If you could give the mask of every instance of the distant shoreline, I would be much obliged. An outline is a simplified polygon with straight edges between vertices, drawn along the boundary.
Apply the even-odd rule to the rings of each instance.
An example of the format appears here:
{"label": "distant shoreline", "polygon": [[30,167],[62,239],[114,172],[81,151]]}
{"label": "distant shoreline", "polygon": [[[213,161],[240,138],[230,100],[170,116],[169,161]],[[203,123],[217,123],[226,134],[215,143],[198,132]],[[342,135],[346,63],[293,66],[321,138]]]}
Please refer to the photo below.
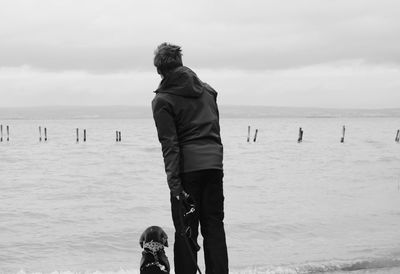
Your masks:
{"label": "distant shoreline", "polygon": [[[152,118],[151,106],[50,106],[42,107],[0,107],[0,120],[52,120],[75,119],[135,119]],[[354,118],[379,118],[400,117],[400,108],[372,109],[345,109],[323,108],[287,107],[253,106],[244,106],[220,105],[220,115],[221,119],[238,118],[339,118],[343,117]]]}

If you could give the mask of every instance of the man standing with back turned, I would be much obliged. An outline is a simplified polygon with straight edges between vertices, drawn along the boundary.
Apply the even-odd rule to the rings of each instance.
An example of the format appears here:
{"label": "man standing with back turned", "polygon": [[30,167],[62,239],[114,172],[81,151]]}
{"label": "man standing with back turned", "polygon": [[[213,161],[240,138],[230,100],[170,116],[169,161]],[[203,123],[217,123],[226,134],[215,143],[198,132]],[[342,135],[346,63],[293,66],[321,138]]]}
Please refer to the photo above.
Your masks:
{"label": "man standing with back turned", "polygon": [[[187,67],[183,66],[181,48],[173,44],[163,43],[155,49],[154,64],[162,79],[152,103],[153,115],[162,149],[167,179],[171,194],[171,208],[173,221],[175,228],[174,259],[175,274],[196,274],[197,252],[188,246],[184,235],[181,234],[183,220],[181,216],[180,203],[190,197],[195,201],[196,209],[194,216],[190,219],[191,237],[197,242],[199,222],[204,240],[203,244],[206,269],[206,274],[228,274],[228,257],[223,220],[224,216],[223,175],[223,147],[221,142],[218,109],[216,101],[217,93],[212,87],[201,81],[193,71]],[[190,256],[194,253],[194,259]]]}

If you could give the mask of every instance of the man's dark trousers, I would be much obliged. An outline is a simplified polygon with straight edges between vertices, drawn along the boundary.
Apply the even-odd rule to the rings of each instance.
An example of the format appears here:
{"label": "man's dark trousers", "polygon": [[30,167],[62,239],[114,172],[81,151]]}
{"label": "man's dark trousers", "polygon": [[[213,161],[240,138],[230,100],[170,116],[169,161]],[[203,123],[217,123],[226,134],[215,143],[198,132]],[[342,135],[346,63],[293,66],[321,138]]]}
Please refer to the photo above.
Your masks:
{"label": "man's dark trousers", "polygon": [[[228,274],[228,258],[225,234],[223,221],[224,217],[224,206],[223,185],[222,181],[223,177],[223,171],[215,169],[205,170],[183,173],[181,177],[184,190],[196,201],[196,212],[194,217],[190,219],[190,225],[192,232],[192,238],[197,241],[199,221],[203,240],[203,244],[206,270],[205,274]],[[171,196],[171,201],[172,215],[175,228],[174,258],[175,274],[196,274],[196,267],[191,256],[190,252],[192,252],[197,261],[197,253],[193,250],[189,251],[185,239],[181,234],[182,229],[180,203],[176,198]]]}

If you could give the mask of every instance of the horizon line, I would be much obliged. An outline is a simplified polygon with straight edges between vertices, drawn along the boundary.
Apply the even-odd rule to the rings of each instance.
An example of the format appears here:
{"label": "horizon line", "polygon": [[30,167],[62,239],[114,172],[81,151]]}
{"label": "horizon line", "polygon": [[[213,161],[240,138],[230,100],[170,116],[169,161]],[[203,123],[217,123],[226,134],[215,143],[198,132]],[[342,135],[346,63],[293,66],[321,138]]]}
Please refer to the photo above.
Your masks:
{"label": "horizon line", "polygon": [[[282,106],[262,105],[242,104],[244,105],[236,104],[219,104],[219,107],[237,107],[252,108],[250,107],[259,108],[269,108],[292,109],[310,109],[333,110],[396,110],[400,109],[400,105],[399,107],[334,107],[312,106]],[[151,104],[145,105],[130,105],[117,104],[113,105],[43,105],[21,106],[0,106],[0,109],[29,109],[52,108],[86,108],[84,107],[91,108],[117,108],[115,107],[129,108],[142,107],[151,108]]]}

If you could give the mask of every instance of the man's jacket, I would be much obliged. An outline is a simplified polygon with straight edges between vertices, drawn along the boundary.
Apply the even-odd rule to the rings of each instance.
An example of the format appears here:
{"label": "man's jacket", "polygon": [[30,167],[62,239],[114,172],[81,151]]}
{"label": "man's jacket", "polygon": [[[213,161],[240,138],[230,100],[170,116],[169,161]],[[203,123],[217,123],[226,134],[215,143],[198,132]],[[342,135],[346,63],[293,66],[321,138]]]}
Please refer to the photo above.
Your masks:
{"label": "man's jacket", "polygon": [[182,190],[180,175],[182,173],[207,169],[222,169],[223,153],[223,148],[220,137],[219,114],[216,101],[217,93],[212,87],[201,81],[193,71],[186,67],[182,66],[171,71],[161,82],[152,103],[153,116],[157,128],[159,141],[161,143],[168,183],[171,193],[176,197]]}

